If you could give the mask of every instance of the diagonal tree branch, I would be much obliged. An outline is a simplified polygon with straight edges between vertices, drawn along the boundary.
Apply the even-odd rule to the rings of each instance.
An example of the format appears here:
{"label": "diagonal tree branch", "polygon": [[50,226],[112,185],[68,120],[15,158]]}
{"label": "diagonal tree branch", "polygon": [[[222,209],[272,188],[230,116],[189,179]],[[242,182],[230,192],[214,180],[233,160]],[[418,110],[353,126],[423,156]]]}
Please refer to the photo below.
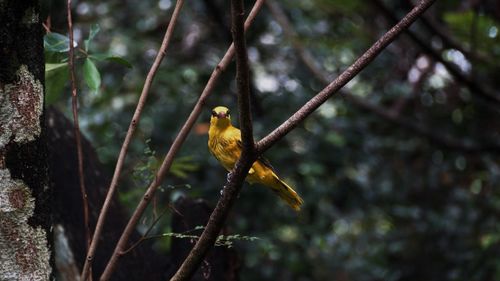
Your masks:
{"label": "diagonal tree branch", "polygon": [[237,198],[249,169],[256,158],[253,138],[250,108],[249,66],[248,61],[243,24],[244,15],[243,0],[231,0],[232,29],[231,29],[236,52],[236,78],[238,94],[238,103],[240,126],[242,131],[243,151],[228,179],[222,195],[210,217],[206,227],[195,245],[178,270],[171,279],[171,281],[189,280],[198,268],[206,254],[214,244],[232,206]]}
{"label": "diagonal tree branch", "polygon": [[99,240],[113,196],[117,188],[118,182],[129,146],[138,124],[154,78],[159,67],[166,53],[178,17],[183,4],[185,0],[177,0],[177,2],[162,43],[154,62],[148,74],[135,111],[127,132],[126,136],[121,148],[110,186],[109,186],[105,201],[99,215],[94,234],[90,245],[82,272],[81,280],[87,280],[90,273],[94,255],[98,245]]}
{"label": "diagonal tree branch", "polygon": [[407,28],[429,7],[437,0],[421,0],[410,12],[393,27],[388,31],[378,40],[360,57],[338,77],[314,97],[310,100],[288,119],[268,135],[258,142],[256,146],[257,152],[260,154],[271,147],[274,143],[280,139],[292,130],[316,109],[338,91],[353,78],[372,61],[376,58],[378,54],[400,34]]}
{"label": "diagonal tree branch", "polygon": [[91,233],[89,219],[89,207],[84,175],[82,142],[78,116],[78,98],[75,74],[74,55],[74,39],[71,6],[72,0],[67,0],[67,16],[69,39],[68,66],[69,66],[71,86],[72,100],[72,109],[75,139],[77,151],[78,167],[79,183],[82,200],[84,222],[86,249],[89,249],[91,242]]}
{"label": "diagonal tree branch", "polygon": [[[403,117],[398,115],[394,112],[379,105],[370,102],[349,93],[344,88],[340,91],[346,94],[345,97],[348,102],[361,109],[367,111],[408,131],[419,135],[427,139],[433,143],[444,148],[450,149],[454,149],[466,152],[490,152],[495,151],[500,152],[500,144],[491,142],[491,143],[480,144],[470,141],[457,139],[450,136],[435,131],[425,126],[418,124],[408,118]],[[297,39],[298,37],[292,25],[283,10],[275,0],[268,0],[266,3],[273,16],[282,28],[286,36],[289,40],[303,63],[315,77],[319,81],[328,85],[329,81],[327,76],[312,56]]]}
{"label": "diagonal tree branch", "polygon": [[247,172],[251,164],[260,154],[271,146],[294,128],[297,124],[303,120],[365,67],[391,42],[406,28],[418,18],[435,0],[422,0],[418,5],[380,39],[353,64],[328,86],[307,103],[296,113],[265,138],[257,144],[257,151],[251,158],[247,158],[249,154],[243,153],[231,174],[226,185],[222,198],[220,199],[209,220],[202,235],[193,248],[188,256],[174,276],[172,277],[171,281],[180,281],[189,280],[198,267],[203,258],[214,243],[216,238],[222,227],[229,211],[240,189]]}
{"label": "diagonal tree branch", "polygon": [[[100,280],[109,280],[117,265],[119,258],[123,255],[123,251],[127,248],[127,244],[130,236],[149,203],[155,192],[167,174],[172,164],[173,160],[202,111],[203,106],[213,90],[218,79],[230,63],[235,53],[235,49],[232,43],[223,58],[215,68],[204,89],[188,118],[180,130],[173,142],[162,164],[157,173],[155,178],[146,191],[131,217],[117,244],[113,254],[102,275]],[[244,26],[245,30],[249,28],[264,3],[264,0],[257,0],[248,16]],[[242,169],[244,168],[241,164],[239,167]]]}

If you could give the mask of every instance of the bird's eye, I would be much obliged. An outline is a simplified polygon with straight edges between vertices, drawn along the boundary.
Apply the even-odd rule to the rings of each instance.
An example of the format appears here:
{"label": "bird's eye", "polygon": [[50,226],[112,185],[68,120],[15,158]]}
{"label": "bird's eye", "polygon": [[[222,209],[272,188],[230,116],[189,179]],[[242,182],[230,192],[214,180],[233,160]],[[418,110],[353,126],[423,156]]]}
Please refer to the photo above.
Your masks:
{"label": "bird's eye", "polygon": [[228,115],[230,115],[230,110],[227,110],[226,115],[230,116]]}
{"label": "bird's eye", "polygon": [[217,113],[214,111],[212,111],[211,115],[213,116],[217,116]]}

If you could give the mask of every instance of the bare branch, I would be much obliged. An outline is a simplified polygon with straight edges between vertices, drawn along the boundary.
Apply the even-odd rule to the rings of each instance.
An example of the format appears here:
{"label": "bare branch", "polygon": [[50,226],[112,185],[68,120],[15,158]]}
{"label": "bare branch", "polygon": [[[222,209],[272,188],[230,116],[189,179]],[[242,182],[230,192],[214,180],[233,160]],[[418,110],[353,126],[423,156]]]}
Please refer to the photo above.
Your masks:
{"label": "bare branch", "polygon": [[402,19],[392,28],[387,32],[378,40],[360,57],[338,77],[314,97],[310,100],[288,119],[268,135],[257,143],[256,148],[258,153],[261,154],[293,129],[316,109],[338,91],[353,78],[372,61],[373,61],[378,54],[401,33],[407,28],[429,7],[437,0],[423,0],[415,7]]}
{"label": "bare branch", "polygon": [[106,218],[113,196],[117,188],[118,182],[125,159],[128,149],[128,148],[140,119],[141,114],[147,99],[151,85],[158,69],[166,53],[179,14],[184,1],[185,0],[177,0],[177,2],[162,43],[154,62],[148,74],[142,91],[134,114],[130,124],[118,158],[112,180],[97,222],[91,245],[90,245],[82,272],[82,280],[86,280],[89,275],[92,262]]}
{"label": "bare branch", "polygon": [[[396,112],[365,100],[349,93],[344,89],[340,90],[344,95],[347,101],[359,108],[367,111],[383,119],[401,127],[409,132],[419,135],[426,138],[433,143],[444,148],[460,150],[466,152],[496,151],[500,152],[500,144],[496,143],[482,144],[477,144],[470,141],[455,139],[450,136],[442,134],[422,125],[417,124],[411,120],[398,115]],[[319,81],[328,85],[329,80],[312,56],[297,39],[297,35],[292,25],[284,12],[277,2],[273,0],[268,0],[266,4],[270,10],[273,16],[282,28],[286,36],[291,42],[293,47],[304,64],[315,77]]]}
{"label": "bare branch", "polygon": [[[114,252],[106,268],[101,277],[101,280],[109,280],[109,279],[117,264],[118,260],[121,256],[123,251],[126,247],[130,236],[153,196],[155,192],[165,177],[169,170],[176,154],[187,137],[197,119],[201,113],[203,106],[213,90],[217,81],[222,73],[227,67],[231,61],[235,52],[233,44],[228,49],[226,53],[222,59],[212,72],[211,76],[198,100],[188,118],[180,130],[173,142],[161,166],[158,171],[154,180],[149,186],[135,210],[130,219],[118,242]],[[252,24],[257,14],[260,10],[265,0],[257,0],[254,5],[245,23],[245,31]]]}
{"label": "bare branch", "polygon": [[244,9],[242,0],[232,0],[231,4],[232,26],[231,30],[236,52],[236,78],[238,97],[238,103],[240,126],[242,135],[243,149],[243,154],[253,154],[254,148],[253,132],[250,108],[250,89],[249,66],[245,37],[244,24]]}
{"label": "bare branch", "polygon": [[209,249],[213,246],[230,210],[240,191],[249,169],[256,158],[252,130],[252,126],[250,108],[249,68],[245,40],[245,35],[243,26],[244,10],[242,0],[231,0],[232,30],[232,34],[236,52],[236,78],[238,93],[238,104],[241,130],[242,130],[243,151],[228,179],[222,195],[210,217],[206,227],[195,245],[178,270],[171,279],[171,281],[189,280],[200,265]]}
{"label": "bare branch", "polygon": [[73,26],[71,10],[71,0],[67,0],[67,16],[69,39],[68,63],[70,75],[72,99],[72,108],[75,140],[77,149],[78,168],[80,192],[81,192],[83,209],[86,246],[87,252],[91,243],[91,233],[89,221],[89,214],[88,199],[85,184],[83,161],[83,154],[78,115],[78,101],[74,61],[74,45]]}
{"label": "bare branch", "polygon": [[[241,185],[251,164],[258,155],[268,148],[292,129],[322,103],[351,79],[383,50],[392,40],[415,20],[422,13],[436,0],[424,0],[393,28],[389,31],[352,66],[346,70],[343,74],[303,107],[303,108],[259,143],[257,153],[252,156],[255,158],[247,158],[244,149],[242,155],[228,180],[226,187],[223,194],[210,218],[204,231],[190,253],[174,276],[171,279],[171,281],[180,281],[189,280],[201,263],[208,250],[213,246],[215,240],[223,225],[229,211],[241,187]],[[236,21],[235,16],[239,11],[235,10],[233,5],[233,23]],[[237,38],[233,32],[235,43]],[[233,0],[232,3],[234,3],[241,0]],[[241,92],[239,98],[244,98]],[[239,101],[239,105],[242,106],[242,101]],[[233,25],[233,31],[237,30]],[[240,111],[244,108],[240,107]]]}

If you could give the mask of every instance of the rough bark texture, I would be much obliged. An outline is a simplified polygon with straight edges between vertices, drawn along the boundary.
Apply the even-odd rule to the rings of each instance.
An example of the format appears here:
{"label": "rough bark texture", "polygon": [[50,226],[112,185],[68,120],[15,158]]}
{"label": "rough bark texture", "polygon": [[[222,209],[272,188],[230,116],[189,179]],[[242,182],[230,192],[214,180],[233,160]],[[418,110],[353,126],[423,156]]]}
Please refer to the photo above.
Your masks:
{"label": "rough bark texture", "polygon": [[48,280],[52,274],[50,232],[51,225],[50,192],[47,183],[46,153],[44,138],[44,129],[42,125],[43,113],[43,94],[44,72],[42,30],[39,15],[39,1],[12,1],[0,1],[0,265],[0,280]]}

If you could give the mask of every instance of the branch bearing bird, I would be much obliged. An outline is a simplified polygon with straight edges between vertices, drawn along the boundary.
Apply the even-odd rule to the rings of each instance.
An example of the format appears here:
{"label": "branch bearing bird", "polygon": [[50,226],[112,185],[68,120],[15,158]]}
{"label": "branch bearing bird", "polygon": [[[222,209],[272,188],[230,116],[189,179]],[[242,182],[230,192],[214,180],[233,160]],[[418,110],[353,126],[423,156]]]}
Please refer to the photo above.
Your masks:
{"label": "branch bearing bird", "polygon": [[[227,107],[221,106],[217,106],[212,110],[210,123],[208,145],[210,151],[226,170],[231,171],[239,158],[242,151],[241,130],[231,125],[230,111]],[[268,161],[261,157],[254,162],[247,175],[246,180],[249,184],[259,183],[269,188],[273,191],[292,208],[296,211],[299,211],[303,201],[301,198],[291,187],[278,177]]]}

